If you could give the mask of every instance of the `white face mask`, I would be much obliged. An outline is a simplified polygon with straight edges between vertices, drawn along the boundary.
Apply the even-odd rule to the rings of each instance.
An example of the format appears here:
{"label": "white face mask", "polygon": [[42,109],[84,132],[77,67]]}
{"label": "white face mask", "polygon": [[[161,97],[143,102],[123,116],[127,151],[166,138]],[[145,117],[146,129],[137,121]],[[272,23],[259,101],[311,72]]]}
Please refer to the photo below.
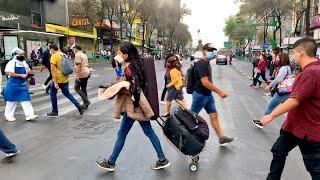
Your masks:
{"label": "white face mask", "polygon": [[117,55],[113,58],[121,64],[123,64],[125,60],[119,55]]}

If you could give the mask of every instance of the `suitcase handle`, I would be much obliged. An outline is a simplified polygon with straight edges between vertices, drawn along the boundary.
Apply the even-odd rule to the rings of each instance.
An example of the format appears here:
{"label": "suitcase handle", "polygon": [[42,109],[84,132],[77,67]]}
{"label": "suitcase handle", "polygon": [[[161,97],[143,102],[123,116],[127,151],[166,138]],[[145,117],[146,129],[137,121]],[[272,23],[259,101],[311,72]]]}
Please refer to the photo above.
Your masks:
{"label": "suitcase handle", "polygon": [[[156,121],[163,129],[165,122],[165,121],[160,115],[156,120]],[[158,120],[159,118],[160,120],[161,121]]]}

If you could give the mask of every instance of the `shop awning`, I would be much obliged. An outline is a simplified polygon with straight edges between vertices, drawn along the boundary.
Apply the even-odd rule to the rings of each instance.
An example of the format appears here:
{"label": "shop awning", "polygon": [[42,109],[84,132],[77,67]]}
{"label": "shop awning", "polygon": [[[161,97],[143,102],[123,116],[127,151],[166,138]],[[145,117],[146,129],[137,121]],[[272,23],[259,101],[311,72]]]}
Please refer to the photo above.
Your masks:
{"label": "shop awning", "polygon": [[[93,26],[96,28],[101,28],[106,29],[108,29],[106,30],[111,29],[111,25],[109,20],[107,19],[104,19],[100,26],[100,23],[97,23]],[[113,25],[113,29],[118,30],[120,30],[120,26],[116,23],[113,21],[112,24]]]}
{"label": "shop awning", "polygon": [[56,33],[63,34],[70,36],[75,36],[88,38],[95,39],[97,38],[97,32],[95,28],[94,27],[92,32],[87,32],[71,28],[67,27],[61,26],[50,24],[46,24],[46,31],[48,32],[52,32]]}
{"label": "shop awning", "polygon": [[53,36],[57,37],[61,37],[65,36],[61,34],[49,33],[45,32],[33,31],[21,30],[18,30],[14,31],[10,31],[10,34],[23,34],[32,35],[30,34],[37,35],[37,34],[40,35]]}

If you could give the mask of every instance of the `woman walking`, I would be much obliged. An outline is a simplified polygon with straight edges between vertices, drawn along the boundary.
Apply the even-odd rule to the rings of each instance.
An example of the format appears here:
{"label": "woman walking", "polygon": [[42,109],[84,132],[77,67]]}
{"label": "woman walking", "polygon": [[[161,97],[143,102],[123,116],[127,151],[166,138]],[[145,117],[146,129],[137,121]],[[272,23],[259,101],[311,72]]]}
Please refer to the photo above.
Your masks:
{"label": "woman walking", "polygon": [[253,84],[251,86],[254,88],[258,88],[256,87],[257,83],[259,83],[259,87],[262,83],[263,82],[259,80],[260,77],[260,75],[267,85],[269,83],[265,76],[266,74],[266,69],[267,65],[266,56],[265,54],[261,54],[260,56],[260,60],[259,61],[258,66],[255,70],[255,75],[253,80]]}
{"label": "woman walking", "polygon": [[28,84],[27,80],[28,76],[33,74],[28,65],[26,61],[24,56],[25,52],[18,48],[14,48],[13,53],[13,59],[8,62],[5,69],[6,75],[10,76],[9,77],[6,86],[4,90],[4,100],[6,101],[5,116],[6,120],[11,121],[15,121],[14,113],[18,102],[20,102],[26,117],[26,120],[32,120],[38,117],[37,115],[34,115],[34,110],[31,103],[31,98],[29,94],[28,88]]}
{"label": "woman walking", "polygon": [[165,168],[170,166],[169,162],[166,158],[163,152],[160,142],[151,125],[149,119],[143,117],[139,121],[128,116],[133,113],[127,109],[127,105],[133,104],[132,108],[137,109],[141,109],[140,105],[146,103],[140,103],[143,99],[142,93],[146,86],[143,75],[142,62],[140,57],[136,48],[131,42],[125,42],[119,45],[119,49],[117,53],[117,59],[121,59],[125,62],[124,75],[122,79],[130,83],[130,88],[124,92],[118,94],[118,96],[123,95],[129,97],[125,102],[120,109],[122,109],[125,111],[122,120],[118,135],[113,151],[109,157],[108,160],[104,159],[100,159],[96,162],[98,166],[109,171],[113,172],[115,169],[115,164],[118,157],[124,145],[127,136],[133,125],[135,121],[138,121],[145,134],[150,140],[153,146],[156,151],[158,156],[158,160],[153,168],[156,170]]}
{"label": "woman walking", "polygon": [[169,65],[168,60],[171,56],[172,57],[176,55],[173,53],[169,53],[166,57],[164,64],[165,72],[164,79],[165,81],[164,88],[161,95],[161,101],[162,103],[165,99],[166,94],[168,89],[166,88],[168,87],[166,87],[169,82],[170,84],[170,67],[169,69],[170,63]]}
{"label": "woman walking", "polygon": [[183,86],[183,79],[181,71],[181,65],[180,65],[178,57],[174,56],[168,59],[169,66],[170,70],[170,76],[171,82],[166,86],[168,89],[168,93],[166,101],[166,111],[163,117],[167,117],[170,116],[171,102],[174,100],[181,106],[185,109],[188,109],[185,101],[184,100],[182,88]]}
{"label": "woman walking", "polygon": [[[276,73],[275,79],[264,89],[267,91],[275,91],[272,98],[269,102],[264,113],[264,115],[268,115],[269,114],[280,104],[286,101],[290,96],[290,94],[280,94],[277,92],[276,91],[277,87],[284,79],[292,74],[291,69],[289,57],[286,53],[281,53],[279,56],[280,68]],[[260,128],[262,128],[262,125],[261,125],[259,120],[253,120],[253,123]]]}

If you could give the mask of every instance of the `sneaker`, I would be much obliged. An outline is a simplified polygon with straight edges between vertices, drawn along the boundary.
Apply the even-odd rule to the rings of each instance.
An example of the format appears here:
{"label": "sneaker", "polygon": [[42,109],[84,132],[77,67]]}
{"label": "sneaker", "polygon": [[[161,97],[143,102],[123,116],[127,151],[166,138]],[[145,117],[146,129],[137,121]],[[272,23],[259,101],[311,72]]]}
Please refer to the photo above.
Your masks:
{"label": "sneaker", "polygon": [[0,161],[3,163],[9,163],[13,162],[15,158],[19,156],[21,153],[22,152],[18,151],[14,153],[7,153],[5,158],[4,158]]}
{"label": "sneaker", "polygon": [[90,101],[87,102],[82,105],[82,106],[84,109],[88,109],[88,108],[91,103]]}
{"label": "sneaker", "polygon": [[58,117],[58,113],[56,112],[49,112],[51,113],[47,113],[47,116],[52,117]]}
{"label": "sneaker", "polygon": [[269,93],[265,93],[265,96],[271,96],[271,95],[270,91]]}
{"label": "sneaker", "polygon": [[6,117],[6,120],[10,122],[16,121],[17,120],[13,117]]}
{"label": "sneaker", "polygon": [[259,84],[259,88],[261,86],[262,82],[260,82],[262,81],[258,82]]}
{"label": "sneaker", "polygon": [[170,166],[170,162],[166,159],[162,161],[158,160],[156,163],[156,165],[151,169],[155,170],[158,170],[166,168]]}
{"label": "sneaker", "polygon": [[252,122],[254,125],[261,129],[263,129],[263,126],[261,122],[259,121],[261,120],[254,120],[253,118]]}
{"label": "sneaker", "polygon": [[98,160],[97,159],[96,164],[101,168],[107,170],[111,172],[114,172],[115,170],[115,164],[109,163],[109,161],[107,161],[107,160],[103,158],[104,159]]}
{"label": "sneaker", "polygon": [[37,116],[39,115],[35,115],[31,116],[27,116],[26,119],[28,121],[33,120],[39,117]]}
{"label": "sneaker", "polygon": [[43,84],[42,83],[42,87],[45,91],[46,90],[47,86]]}
{"label": "sneaker", "polygon": [[8,153],[7,152],[6,157],[12,157],[17,156],[21,154],[22,153],[18,150],[17,152],[13,153]]}
{"label": "sneaker", "polygon": [[83,114],[85,110],[86,109],[82,106],[81,105],[78,109],[78,110],[81,116],[82,114],[83,116]]}
{"label": "sneaker", "polygon": [[234,138],[230,138],[226,136],[224,136],[220,138],[219,141],[221,147],[225,146],[231,142],[234,141]]}

